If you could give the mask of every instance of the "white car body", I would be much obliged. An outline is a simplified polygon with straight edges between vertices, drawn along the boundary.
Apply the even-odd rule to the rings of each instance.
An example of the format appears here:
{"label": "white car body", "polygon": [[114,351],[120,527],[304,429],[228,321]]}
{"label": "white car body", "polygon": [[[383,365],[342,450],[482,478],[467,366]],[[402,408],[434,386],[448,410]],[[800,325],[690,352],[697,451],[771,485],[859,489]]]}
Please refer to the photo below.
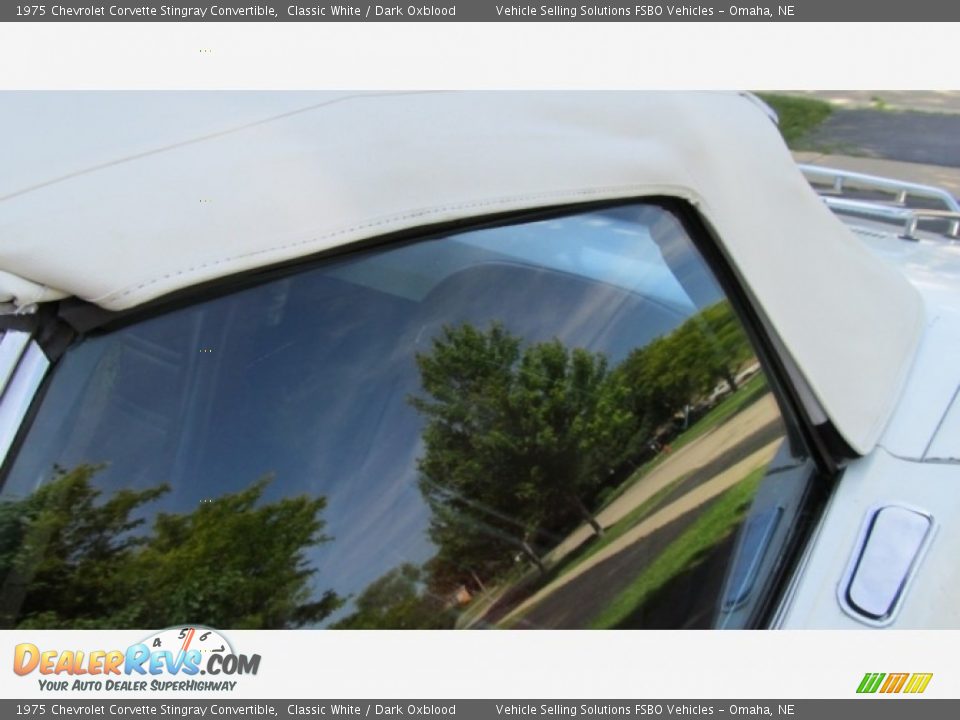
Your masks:
{"label": "white car body", "polygon": [[[690,204],[712,231],[779,352],[786,378],[811,426],[829,433],[840,478],[783,595],[773,627],[958,627],[960,505],[960,244],[929,233],[912,242],[871,222],[853,222],[864,229],[856,238],[807,185],[766,113],[751,98],[727,93],[411,93],[407,94],[255,97],[240,95],[16,96],[0,121],[7,137],[43,137],[52,122],[73,111],[82,119],[77,128],[14,151],[0,184],[0,301],[11,316],[27,316],[46,304],[70,297],[110,312],[130,312],[178,291],[371,239],[521,210],[625,198],[668,197]],[[900,584],[881,577],[875,591],[893,593],[882,619],[863,617],[844,598],[862,549],[865,524],[878,508],[902,508],[931,519],[930,532],[910,547]],[[0,409],[1,455],[10,446],[47,367],[36,347],[12,332],[2,344],[9,382]],[[114,133],[82,137],[103,121],[115,124]]]}
{"label": "white car body", "polygon": [[[925,305],[925,330],[905,388],[873,454],[849,462],[796,581],[796,594],[785,607],[782,620],[784,627],[862,627],[863,619],[843,611],[837,594],[855,551],[863,520],[878,506],[889,505],[913,508],[929,513],[935,523],[934,534],[893,626],[903,628],[958,627],[960,616],[955,600],[960,583],[960,569],[949,559],[960,540],[957,530],[960,505],[954,486],[960,476],[960,372],[944,358],[960,357],[960,244],[948,237],[921,232],[915,240],[904,239],[898,229],[857,218],[846,218],[862,241],[875,255],[896,268],[920,293]],[[871,355],[865,351],[863,361],[869,364]]]}

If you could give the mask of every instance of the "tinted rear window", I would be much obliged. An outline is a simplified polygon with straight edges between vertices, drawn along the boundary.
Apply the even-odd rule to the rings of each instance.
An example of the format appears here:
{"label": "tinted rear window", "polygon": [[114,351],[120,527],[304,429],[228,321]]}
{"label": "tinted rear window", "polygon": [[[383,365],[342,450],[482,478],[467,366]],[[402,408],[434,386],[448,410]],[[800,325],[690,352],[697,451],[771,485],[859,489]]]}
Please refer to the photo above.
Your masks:
{"label": "tinted rear window", "polygon": [[659,206],[640,204],[464,233],[357,254],[80,341],[60,361],[0,494],[0,621],[7,627],[163,627],[187,622],[222,628],[699,627],[748,625],[792,520],[786,497],[802,492],[811,472],[805,450],[787,429],[750,342],[732,307],[676,217]]}

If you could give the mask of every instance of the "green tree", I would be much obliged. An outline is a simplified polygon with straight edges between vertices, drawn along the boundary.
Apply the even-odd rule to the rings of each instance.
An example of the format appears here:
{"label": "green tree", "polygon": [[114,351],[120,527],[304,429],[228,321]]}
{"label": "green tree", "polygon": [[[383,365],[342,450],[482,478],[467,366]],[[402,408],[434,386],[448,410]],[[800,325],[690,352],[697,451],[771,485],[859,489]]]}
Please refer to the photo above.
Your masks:
{"label": "green tree", "polygon": [[628,401],[643,436],[648,437],[687,405],[708,394],[719,380],[726,380],[732,391],[737,389],[736,370],[753,355],[752,347],[728,301],[723,300],[694,315],[672,331],[633,351],[615,371],[628,391]]}
{"label": "green tree", "polygon": [[682,326],[670,334],[656,339],[643,348],[633,351],[618,368],[618,373],[630,391],[629,404],[639,424],[649,435],[671,419],[676,412],[701,392],[704,379],[701,366],[691,355],[686,343],[692,334]]}
{"label": "green tree", "polygon": [[468,324],[444,328],[427,353],[416,356],[424,394],[409,400],[426,420],[423,455],[418,459],[419,486],[432,511],[430,537],[440,549],[431,570],[438,576],[478,586],[510,567],[510,557],[521,551],[543,571],[541,556],[544,540],[565,536],[578,522],[587,521],[598,535],[604,531],[590,510],[611,474],[629,466],[645,453],[650,439],[682,410],[708,394],[721,378],[736,390],[735,372],[752,354],[751,346],[728,302],[724,300],[690,317],[672,331],[631,352],[620,365],[610,370],[604,355],[566,347],[557,340],[525,346],[496,322],[484,332]]}
{"label": "green tree", "polygon": [[570,351],[557,340],[528,347],[520,360],[511,394],[506,422],[513,425],[513,440],[518,451],[517,458],[534,489],[538,526],[557,530],[564,529],[569,512],[590,524],[596,534],[602,534],[602,528],[588,508],[612,467],[616,466],[633,428],[634,419],[622,401],[622,387],[609,378],[606,358],[579,348]]}
{"label": "green tree", "polygon": [[416,356],[422,384],[430,399],[412,397],[409,402],[429,420],[422,436],[427,450],[418,461],[420,491],[433,510],[429,536],[440,546],[456,542],[467,555],[501,552],[506,546],[527,553],[533,562],[541,563],[529,541],[536,531],[533,507],[536,491],[530,480],[517,472],[513,434],[504,421],[514,377],[514,368],[520,357],[520,341],[495,324],[486,334],[467,324],[456,329],[445,328],[429,353]]}
{"label": "green tree", "polygon": [[699,315],[708,346],[711,350],[709,364],[715,376],[726,380],[734,392],[738,387],[735,377],[737,369],[754,356],[753,348],[740,322],[728,301],[724,300],[704,309]]}
{"label": "green tree", "polygon": [[4,626],[63,627],[128,627],[134,622],[137,613],[129,569],[134,558],[147,541],[144,535],[137,532],[144,521],[130,516],[138,509],[166,492],[166,485],[142,491],[121,490],[103,502],[90,481],[101,466],[82,465],[70,471],[57,468],[53,479],[22,500],[0,503],[0,577],[3,583],[0,593],[0,621]]}
{"label": "green tree", "polygon": [[448,561],[454,554],[449,548],[456,548],[473,582],[482,584],[485,573],[503,571],[510,553],[523,552],[542,569],[538,548],[543,538],[567,532],[580,520],[587,521],[599,535],[603,530],[588,509],[633,432],[633,416],[624,405],[625,387],[611,380],[604,356],[581,349],[570,350],[558,341],[535,344],[521,350],[521,342],[496,323],[484,332],[470,325],[446,327],[434,341],[431,352],[417,356],[425,396],[409,399],[427,420],[423,436],[425,449],[418,463],[421,491],[433,511],[430,535]]}
{"label": "green tree", "polygon": [[312,601],[311,577],[315,572],[305,556],[304,549],[333,539],[321,533],[325,523],[319,517],[326,505],[326,498],[290,497],[259,505],[259,501],[271,480],[265,477],[243,490],[201,504],[194,512],[180,514],[158,514],[151,535],[132,567],[140,579],[138,583],[147,617],[175,616],[180,618],[205,617],[205,623],[217,627],[250,628],[297,627],[322,620],[342,603],[331,590],[322,594],[319,600]]}
{"label": "green tree", "polygon": [[516,554],[520,552],[541,569],[545,569],[537,552],[520,532],[520,524],[510,517],[496,517],[487,510],[470,506],[460,500],[438,494],[432,497],[430,503],[432,511],[428,533],[438,552],[427,564],[430,574],[428,582],[432,591],[441,595],[461,583],[483,590],[485,581],[498,576],[513,566]]}
{"label": "green tree", "polygon": [[342,602],[331,590],[312,601],[312,575],[305,553],[308,548],[331,540],[322,534],[325,498],[292,497],[269,503],[260,503],[270,479],[263,479],[238,492],[202,503],[190,513],[157,515],[149,528],[144,518],[150,503],[169,491],[166,485],[141,491],[119,490],[105,499],[92,481],[100,467],[83,465],[69,471],[57,470],[53,479],[22,500],[0,503],[0,622],[7,627],[162,627],[187,622],[234,628],[269,628],[296,627],[324,619]]}
{"label": "green tree", "polygon": [[356,600],[356,610],[348,616],[331,627],[339,629],[444,629],[453,627],[455,617],[450,601],[431,593],[424,583],[423,569],[408,563],[390,571],[370,584]]}

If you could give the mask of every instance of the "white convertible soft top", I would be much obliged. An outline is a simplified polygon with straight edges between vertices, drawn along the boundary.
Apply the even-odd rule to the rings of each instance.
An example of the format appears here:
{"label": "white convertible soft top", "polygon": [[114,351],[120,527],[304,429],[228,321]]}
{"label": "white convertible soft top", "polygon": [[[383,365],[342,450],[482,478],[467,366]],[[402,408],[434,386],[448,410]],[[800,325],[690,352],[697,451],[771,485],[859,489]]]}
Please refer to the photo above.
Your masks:
{"label": "white convertible soft top", "polygon": [[195,284],[381,234],[451,220],[582,201],[660,195],[675,196],[693,203],[722,240],[725,250],[829,418],[855,451],[872,449],[899,394],[922,327],[922,307],[916,292],[901,276],[869,255],[806,185],[768,116],[751,100],[733,93],[503,93],[296,94],[292,93],[0,93],[0,133],[5,145],[0,174],[0,301],[16,308],[73,295],[109,309],[125,309]]}

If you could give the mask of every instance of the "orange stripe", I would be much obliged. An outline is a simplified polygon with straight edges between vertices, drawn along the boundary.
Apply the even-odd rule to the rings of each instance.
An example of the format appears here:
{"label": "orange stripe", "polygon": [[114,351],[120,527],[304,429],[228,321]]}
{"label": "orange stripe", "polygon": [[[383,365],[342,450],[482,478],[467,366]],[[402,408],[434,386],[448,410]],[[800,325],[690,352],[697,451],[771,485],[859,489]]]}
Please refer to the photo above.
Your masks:
{"label": "orange stripe", "polygon": [[193,637],[195,633],[195,628],[190,628],[182,646],[181,652],[186,652]]}
{"label": "orange stripe", "polygon": [[898,693],[909,675],[906,673],[890,673],[887,677],[880,690],[881,693]]}

